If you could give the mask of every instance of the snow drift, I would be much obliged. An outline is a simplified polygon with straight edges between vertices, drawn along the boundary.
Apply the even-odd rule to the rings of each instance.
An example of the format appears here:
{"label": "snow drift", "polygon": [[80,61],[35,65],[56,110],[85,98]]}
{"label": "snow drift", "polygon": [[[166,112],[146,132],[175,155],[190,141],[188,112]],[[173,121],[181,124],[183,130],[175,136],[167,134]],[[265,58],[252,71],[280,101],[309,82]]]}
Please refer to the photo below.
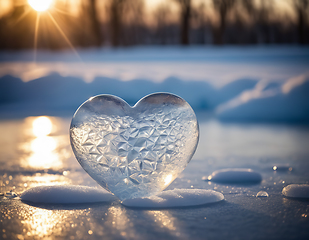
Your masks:
{"label": "snow drift", "polygon": [[290,79],[281,85],[277,83],[272,83],[265,81],[261,81],[251,90],[245,91],[235,98],[219,106],[216,110],[218,118],[225,121],[253,121],[276,122],[309,122],[309,75],[302,75]]}

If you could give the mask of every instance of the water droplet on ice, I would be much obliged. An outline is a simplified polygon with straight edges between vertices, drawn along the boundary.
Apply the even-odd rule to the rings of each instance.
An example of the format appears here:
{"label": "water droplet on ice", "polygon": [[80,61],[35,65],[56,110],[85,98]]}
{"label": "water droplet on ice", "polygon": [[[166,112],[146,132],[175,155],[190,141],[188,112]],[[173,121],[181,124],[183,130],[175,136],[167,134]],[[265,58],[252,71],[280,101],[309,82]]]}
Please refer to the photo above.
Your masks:
{"label": "water droplet on ice", "polygon": [[270,195],[265,191],[259,191],[256,196],[257,197],[267,197]]}

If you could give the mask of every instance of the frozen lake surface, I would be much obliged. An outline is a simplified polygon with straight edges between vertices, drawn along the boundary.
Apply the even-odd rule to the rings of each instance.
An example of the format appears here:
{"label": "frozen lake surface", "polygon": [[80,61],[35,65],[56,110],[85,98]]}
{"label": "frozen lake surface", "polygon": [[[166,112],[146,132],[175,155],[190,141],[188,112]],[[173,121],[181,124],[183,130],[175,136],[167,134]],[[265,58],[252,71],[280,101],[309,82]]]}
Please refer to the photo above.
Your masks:
{"label": "frozen lake surface", "polygon": [[[297,199],[285,197],[282,193],[283,188],[290,184],[309,184],[309,156],[309,127],[300,125],[248,124],[225,124],[213,119],[199,116],[200,132],[200,140],[197,151],[192,160],[184,171],[167,189],[202,189],[218,191],[224,195],[225,200],[216,203],[184,208],[138,209],[121,205],[118,201],[104,203],[62,204],[39,204],[23,202],[18,198],[9,198],[7,192],[11,191],[20,196],[22,192],[33,187],[47,185],[80,185],[101,188],[84,171],[75,159],[71,150],[68,131],[70,122],[70,118],[48,117],[52,126],[44,125],[38,132],[37,117],[0,121],[0,194],[0,226],[2,239],[39,239],[43,238],[60,239],[257,239],[308,239],[309,216],[308,199]],[[201,179],[205,176],[209,176],[215,171],[227,168],[249,168],[261,174],[263,180],[259,183],[217,183]],[[256,197],[260,191],[267,192],[262,194],[265,197]]]}

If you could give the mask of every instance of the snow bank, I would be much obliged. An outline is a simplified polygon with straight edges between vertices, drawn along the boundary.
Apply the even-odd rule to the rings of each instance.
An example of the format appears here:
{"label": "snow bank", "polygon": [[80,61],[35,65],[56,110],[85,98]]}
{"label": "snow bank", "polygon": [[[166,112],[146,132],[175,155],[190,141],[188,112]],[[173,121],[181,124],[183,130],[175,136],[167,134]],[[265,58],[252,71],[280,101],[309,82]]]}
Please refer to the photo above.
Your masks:
{"label": "snow bank", "polygon": [[284,196],[294,198],[305,198],[309,199],[309,184],[292,184],[283,188],[282,193]]}
{"label": "snow bank", "polygon": [[64,204],[89,203],[100,202],[112,202],[118,199],[112,194],[103,189],[100,189],[83,186],[65,185],[55,186],[41,186],[32,188],[27,190],[21,194],[21,200],[36,203],[41,203]]}
{"label": "snow bank", "polygon": [[[29,111],[36,109],[40,115],[47,115],[46,111],[55,109],[62,110],[68,110],[74,112],[79,106],[79,105],[92,96],[103,94],[112,94],[122,98],[130,104],[133,105],[141,98],[151,93],[158,92],[170,92],[180,96],[186,100],[196,110],[214,109],[219,104],[235,97],[245,90],[250,89],[256,84],[257,80],[247,79],[240,79],[236,80],[232,83],[225,85],[222,89],[217,89],[207,82],[197,81],[184,81],[174,77],[167,78],[163,82],[157,83],[151,81],[143,80],[120,81],[120,80],[103,77],[96,77],[92,83],[86,83],[81,79],[74,77],[63,77],[55,73],[29,82],[24,82],[21,80],[8,75],[0,78],[0,105],[5,106],[10,106],[9,109],[13,110],[12,103],[21,109],[14,110],[17,112],[22,109],[26,109]],[[4,112],[5,108],[0,110]]]}
{"label": "snow bank", "polygon": [[216,111],[217,115],[221,120],[230,121],[259,121],[294,122],[305,122],[309,121],[309,75],[302,75],[297,77],[289,79],[287,82],[282,85],[265,81],[261,81],[251,90],[245,91],[235,98],[219,106]]}
{"label": "snow bank", "polygon": [[228,169],[224,169],[218,170],[214,172],[209,176],[206,178],[210,181],[216,182],[219,183],[244,183],[242,184],[251,183],[258,183],[262,181],[262,177],[260,173],[256,172],[251,169],[239,168],[230,168]]}
{"label": "snow bank", "polygon": [[122,204],[129,207],[146,208],[163,208],[184,207],[202,205],[221,201],[225,198],[223,194],[212,190],[196,189],[175,189],[171,190],[165,191],[155,196],[144,198],[129,199],[122,201]]}

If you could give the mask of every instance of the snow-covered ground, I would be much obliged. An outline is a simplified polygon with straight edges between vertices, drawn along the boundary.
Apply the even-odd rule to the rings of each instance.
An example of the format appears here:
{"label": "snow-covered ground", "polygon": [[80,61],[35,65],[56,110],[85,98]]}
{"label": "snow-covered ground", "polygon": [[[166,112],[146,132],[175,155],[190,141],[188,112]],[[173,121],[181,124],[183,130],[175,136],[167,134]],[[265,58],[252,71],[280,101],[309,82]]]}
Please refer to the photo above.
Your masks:
{"label": "snow-covered ground", "polygon": [[10,117],[34,115],[58,115],[64,112],[71,116],[80,104],[91,96],[105,93],[117,95],[133,105],[142,97],[153,92],[170,92],[178,95],[187,100],[196,111],[210,111],[214,116],[226,121],[307,122],[309,118],[309,74],[309,48],[302,48],[296,47],[225,47],[221,48],[201,47],[182,48],[178,47],[154,48],[143,48],[88,50],[79,50],[81,61],[71,52],[54,52],[38,51],[37,56],[37,63],[33,62],[33,51],[15,52],[0,52],[0,108],[2,117]]}

